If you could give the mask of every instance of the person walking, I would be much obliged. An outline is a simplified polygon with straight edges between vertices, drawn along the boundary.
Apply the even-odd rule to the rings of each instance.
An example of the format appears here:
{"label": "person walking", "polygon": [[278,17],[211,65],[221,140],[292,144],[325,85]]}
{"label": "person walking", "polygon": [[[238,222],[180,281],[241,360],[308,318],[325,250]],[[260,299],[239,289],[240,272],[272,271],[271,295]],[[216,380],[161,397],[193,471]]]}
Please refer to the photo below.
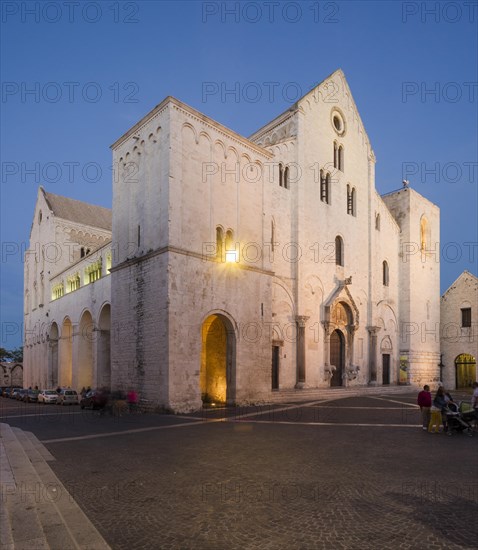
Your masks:
{"label": "person walking", "polygon": [[430,421],[430,411],[432,403],[432,398],[429,385],[424,385],[423,390],[419,392],[417,399],[417,404],[419,405],[422,417],[422,429],[426,431],[428,428]]}
{"label": "person walking", "polygon": [[130,413],[136,412],[138,403],[138,396],[137,392],[133,389],[130,389],[127,394],[127,400],[128,408]]}
{"label": "person walking", "polygon": [[448,432],[447,417],[447,400],[445,396],[445,391],[443,385],[440,385],[436,393],[435,397],[433,401],[433,406],[441,411],[443,427],[444,428],[444,432]]}

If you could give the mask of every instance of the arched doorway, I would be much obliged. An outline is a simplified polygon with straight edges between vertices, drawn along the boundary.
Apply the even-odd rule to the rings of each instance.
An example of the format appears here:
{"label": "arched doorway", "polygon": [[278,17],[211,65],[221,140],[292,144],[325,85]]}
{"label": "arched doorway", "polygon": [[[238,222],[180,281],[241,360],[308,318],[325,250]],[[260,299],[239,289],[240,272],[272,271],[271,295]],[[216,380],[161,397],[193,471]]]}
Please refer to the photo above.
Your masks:
{"label": "arched doorway", "polygon": [[96,334],[98,335],[97,346],[97,377],[98,387],[111,387],[111,364],[110,339],[111,317],[111,309],[109,304],[106,304],[101,311],[98,322],[98,331]]}
{"label": "arched doorway", "polygon": [[92,316],[89,311],[85,311],[80,319],[79,332],[78,363],[77,380],[78,388],[93,386],[93,349],[94,327]]}
{"label": "arched doorway", "polygon": [[49,370],[50,374],[48,382],[49,387],[54,388],[58,386],[59,382],[58,364],[59,340],[59,331],[57,323],[53,322],[50,329],[49,338],[49,350],[50,354],[49,361]]}
{"label": "arched doorway", "polygon": [[476,379],[476,361],[475,357],[470,354],[465,354],[465,353],[457,356],[455,360],[456,386],[457,389],[462,388],[470,388]]}
{"label": "arched doorway", "polygon": [[332,375],[330,385],[334,387],[341,386],[343,385],[343,378],[345,359],[345,340],[342,331],[337,329],[332,332],[330,339],[330,364],[336,367]]}
{"label": "arched doorway", "polygon": [[204,404],[217,403],[224,403],[233,404],[235,397],[235,335],[233,325],[228,318],[220,314],[212,314],[202,324],[202,344],[200,378],[200,384],[201,398]]}
{"label": "arched doorway", "polygon": [[71,386],[72,382],[72,352],[73,330],[72,324],[69,318],[66,318],[63,323],[61,332],[60,347],[59,351],[60,355],[60,360],[59,385],[66,386]]}

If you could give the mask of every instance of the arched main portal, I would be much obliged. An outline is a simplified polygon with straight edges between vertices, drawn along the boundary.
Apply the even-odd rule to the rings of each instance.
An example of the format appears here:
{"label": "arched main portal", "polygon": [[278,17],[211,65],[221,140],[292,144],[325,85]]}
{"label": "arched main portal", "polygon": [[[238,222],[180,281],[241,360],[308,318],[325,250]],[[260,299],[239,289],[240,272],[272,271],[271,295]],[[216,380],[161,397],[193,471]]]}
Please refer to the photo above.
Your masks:
{"label": "arched main portal", "polygon": [[69,318],[66,318],[63,323],[61,332],[60,347],[59,352],[60,356],[59,385],[66,386],[72,386],[72,353],[73,331],[72,323]]}
{"label": "arched main portal", "polygon": [[93,386],[93,350],[94,326],[92,317],[89,311],[85,311],[81,318],[79,328],[79,334],[77,384],[79,388]]}
{"label": "arched main portal", "polygon": [[457,356],[455,360],[456,388],[470,388],[476,379],[476,360],[473,355],[464,353]]}
{"label": "arched main portal", "polygon": [[57,323],[53,322],[50,329],[49,338],[49,380],[48,378],[49,387],[54,388],[58,386],[59,382],[58,362],[59,346],[59,331]]}
{"label": "arched main portal", "polygon": [[110,340],[111,318],[111,309],[109,304],[106,304],[102,309],[98,320],[97,343],[97,378],[98,386],[110,388],[111,386],[111,363]]}
{"label": "arched main portal", "polygon": [[212,314],[202,324],[202,344],[200,378],[200,390],[203,403],[233,403],[235,399],[235,334],[231,321],[222,314]]}
{"label": "arched main portal", "polygon": [[337,329],[332,332],[330,339],[330,364],[336,367],[332,375],[330,385],[335,387],[343,385],[343,378],[345,362],[345,339],[342,331]]}
{"label": "arched main portal", "polygon": [[345,386],[351,378],[356,372],[353,361],[354,333],[358,326],[358,312],[346,287],[345,293],[352,306],[345,299],[336,298],[325,310],[326,321],[324,323],[326,335],[325,370],[326,376],[330,383],[331,387]]}

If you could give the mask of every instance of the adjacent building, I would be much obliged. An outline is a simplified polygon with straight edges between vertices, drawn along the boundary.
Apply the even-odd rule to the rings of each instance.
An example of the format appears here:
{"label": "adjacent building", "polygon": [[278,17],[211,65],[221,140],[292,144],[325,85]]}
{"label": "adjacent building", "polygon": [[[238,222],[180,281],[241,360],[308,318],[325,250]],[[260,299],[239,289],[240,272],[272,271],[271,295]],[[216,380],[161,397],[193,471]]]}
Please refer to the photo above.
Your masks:
{"label": "adjacent building", "polygon": [[441,310],[442,340],[441,344],[443,372],[443,380],[445,387],[454,388],[470,388],[473,382],[478,380],[477,362],[478,352],[478,278],[469,272],[465,270],[448,289],[441,298]]}

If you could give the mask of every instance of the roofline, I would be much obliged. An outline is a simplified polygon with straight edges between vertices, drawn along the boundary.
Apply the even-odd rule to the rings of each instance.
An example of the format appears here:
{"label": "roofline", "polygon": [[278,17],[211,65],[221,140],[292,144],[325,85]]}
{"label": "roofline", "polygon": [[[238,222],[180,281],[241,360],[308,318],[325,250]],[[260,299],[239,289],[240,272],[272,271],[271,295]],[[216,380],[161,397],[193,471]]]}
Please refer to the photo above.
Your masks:
{"label": "roofline", "polygon": [[414,188],[410,187],[403,187],[396,190],[386,193],[379,195],[383,198],[403,191],[406,190],[410,191],[414,193],[430,204],[433,207],[438,210],[440,210],[439,206],[434,203],[417,191]]}
{"label": "roofline", "polygon": [[[39,185],[39,187],[36,201],[35,202],[34,210],[35,212],[40,193],[41,193],[49,209],[50,214],[54,215],[55,219],[60,220],[66,222],[70,224],[80,224],[80,222],[76,222],[72,220],[58,216],[54,212],[51,204],[48,200],[47,195],[49,194],[54,195],[68,199],[74,201],[80,202],[88,205],[93,206],[107,210],[112,213],[112,209],[107,207],[86,202],[78,199],[74,199],[61,195],[57,195],[54,193],[50,193],[46,191],[43,185]],[[112,234],[112,229],[105,229],[100,227],[82,223],[81,225],[97,230],[103,231]],[[34,216],[30,227],[29,240],[31,240],[31,236],[35,220]]]}
{"label": "roofline", "polygon": [[272,130],[277,126],[283,123],[284,121],[293,116],[297,113],[298,109],[297,103],[281,113],[273,119],[261,127],[248,137],[251,140],[260,138],[262,134],[266,133]]}
{"label": "roofline", "polygon": [[171,104],[184,111],[194,116],[207,123],[212,124],[220,130],[234,138],[263,156],[267,158],[271,158],[275,155],[266,149],[258,145],[208,116],[190,106],[171,96],[167,96],[164,100],[155,107],[142,118],[124,134],[109,147],[114,150],[134,134],[138,133],[143,126],[155,115]]}
{"label": "roofline", "polygon": [[356,104],[351,90],[346,79],[344,71],[340,68],[338,68],[326,77],[320,82],[296,101],[293,105],[260,128],[250,136],[250,139],[254,138],[258,138],[260,133],[272,130],[273,126],[283,122],[282,117],[287,118],[285,115],[292,116],[300,109],[300,103],[310,95],[316,93],[316,90],[335,75],[337,74],[342,77],[350,98],[352,105],[356,112],[360,124],[363,130],[368,146],[373,154],[371,142],[366,130],[359,111]]}
{"label": "roofline", "polygon": [[377,199],[386,211],[393,224],[394,224],[398,232],[400,232],[400,227],[398,223],[394,217],[393,216],[385,202],[382,197],[374,187],[374,191]]}
{"label": "roofline", "polygon": [[478,282],[478,277],[476,276],[472,273],[467,270],[464,270],[450,285],[447,289],[442,295],[441,298],[443,298],[451,289],[457,282],[460,278],[466,274],[471,276],[473,278]]}

